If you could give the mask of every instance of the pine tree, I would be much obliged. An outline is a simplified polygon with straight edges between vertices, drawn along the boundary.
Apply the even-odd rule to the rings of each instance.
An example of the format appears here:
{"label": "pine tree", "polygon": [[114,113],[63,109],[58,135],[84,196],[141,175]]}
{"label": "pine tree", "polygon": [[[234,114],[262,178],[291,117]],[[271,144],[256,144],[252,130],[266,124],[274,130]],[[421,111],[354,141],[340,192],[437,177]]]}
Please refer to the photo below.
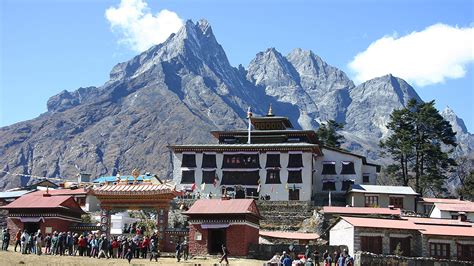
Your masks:
{"label": "pine tree", "polygon": [[316,133],[317,136],[320,143],[325,146],[339,148],[344,141],[344,137],[336,132],[339,131],[343,129],[343,125],[342,123],[338,123],[334,120],[329,120],[325,123],[322,123]]}
{"label": "pine tree", "polygon": [[408,102],[407,107],[400,110],[394,110],[390,116],[391,120],[386,127],[393,133],[385,140],[380,143],[385,153],[389,153],[396,163],[389,167],[392,174],[400,176],[403,185],[412,185],[412,181],[414,181],[415,190],[421,194],[430,193],[436,195],[445,192],[444,186],[448,173],[456,163],[449,156],[456,144],[455,135],[450,124],[439,113],[434,106],[434,101],[423,103],[419,103],[413,99]]}

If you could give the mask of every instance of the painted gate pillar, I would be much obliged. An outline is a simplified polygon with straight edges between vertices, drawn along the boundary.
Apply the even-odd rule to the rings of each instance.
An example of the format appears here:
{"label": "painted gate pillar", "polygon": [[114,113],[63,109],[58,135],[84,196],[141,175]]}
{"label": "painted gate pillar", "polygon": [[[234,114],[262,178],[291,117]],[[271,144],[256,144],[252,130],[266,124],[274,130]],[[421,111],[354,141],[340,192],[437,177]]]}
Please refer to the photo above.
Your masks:
{"label": "painted gate pillar", "polygon": [[162,206],[158,208],[157,209],[157,225],[156,227],[158,232],[159,246],[160,250],[163,250],[165,243],[165,231],[168,226],[168,216],[169,206],[164,207]]}
{"label": "painted gate pillar", "polygon": [[111,212],[109,208],[102,208],[100,212],[100,222],[101,234],[105,234],[108,238],[110,235]]}

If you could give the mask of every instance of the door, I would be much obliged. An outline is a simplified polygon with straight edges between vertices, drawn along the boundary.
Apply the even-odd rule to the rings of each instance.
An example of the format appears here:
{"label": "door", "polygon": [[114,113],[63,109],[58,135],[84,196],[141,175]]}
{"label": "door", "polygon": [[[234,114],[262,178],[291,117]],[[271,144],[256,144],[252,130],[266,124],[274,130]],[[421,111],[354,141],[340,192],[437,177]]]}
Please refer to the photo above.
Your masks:
{"label": "door", "polygon": [[40,227],[39,222],[25,222],[24,225],[24,230],[27,230],[28,234],[35,233],[40,229]]}
{"label": "door", "polygon": [[208,229],[208,253],[211,254],[217,254],[222,252],[222,244],[226,245],[226,229]]}
{"label": "door", "polygon": [[299,200],[300,192],[300,190],[298,189],[289,189],[289,200]]}

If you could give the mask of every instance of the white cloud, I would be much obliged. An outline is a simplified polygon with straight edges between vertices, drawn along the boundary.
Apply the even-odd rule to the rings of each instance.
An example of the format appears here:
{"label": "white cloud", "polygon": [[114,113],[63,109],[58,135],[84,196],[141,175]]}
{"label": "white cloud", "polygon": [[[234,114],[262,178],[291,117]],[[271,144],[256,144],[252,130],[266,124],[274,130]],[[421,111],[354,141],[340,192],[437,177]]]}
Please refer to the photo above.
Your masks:
{"label": "white cloud", "polygon": [[164,42],[168,38],[170,34],[175,33],[180,29],[183,24],[182,19],[174,12],[164,9],[153,15],[148,7],[147,3],[142,0],[122,0],[118,7],[110,7],[106,10],[105,15],[106,19],[110,22],[112,30],[120,35],[119,42],[125,45],[135,51],[141,52],[149,48],[153,45]]}
{"label": "white cloud", "polygon": [[386,36],[373,42],[366,50],[356,55],[353,60],[349,63],[349,68],[355,72],[355,79],[359,82],[363,82],[369,79],[385,75],[390,73],[394,75],[402,78],[419,86],[424,86],[443,82],[447,79],[453,79],[465,77],[467,65],[474,61],[474,27],[460,28],[442,24],[436,24],[418,32],[413,32],[407,35],[399,37],[395,34],[391,36]]}

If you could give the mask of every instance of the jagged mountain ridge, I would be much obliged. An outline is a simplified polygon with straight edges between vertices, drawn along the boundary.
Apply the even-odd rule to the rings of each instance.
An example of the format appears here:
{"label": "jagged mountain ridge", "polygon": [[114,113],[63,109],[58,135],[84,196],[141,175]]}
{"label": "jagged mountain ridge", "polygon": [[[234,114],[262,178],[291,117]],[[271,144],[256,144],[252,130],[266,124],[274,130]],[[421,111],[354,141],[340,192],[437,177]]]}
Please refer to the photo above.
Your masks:
{"label": "jagged mountain ridge", "polygon": [[[0,170],[51,177],[60,176],[72,179],[77,173],[76,166],[96,176],[105,174],[128,173],[134,168],[157,173],[164,177],[170,177],[171,165],[168,145],[184,143],[203,143],[213,141],[208,131],[245,128],[245,115],[247,107],[251,106],[256,114],[264,114],[270,102],[276,114],[289,116],[298,128],[314,129],[322,122],[331,119],[346,123],[346,148],[365,154],[374,159],[378,158],[378,139],[384,135],[383,125],[394,108],[402,108],[409,98],[419,98],[414,89],[402,80],[389,75],[365,82],[357,86],[340,70],[329,65],[312,52],[296,49],[285,57],[273,48],[258,54],[246,69],[231,66],[222,47],[217,41],[208,22],[200,19],[196,24],[189,20],[176,34],[172,34],[164,43],[155,46],[126,62],[117,64],[110,73],[110,80],[100,87],[80,88],[73,92],[64,91],[50,98],[47,103],[48,111],[35,119],[0,128]],[[10,188],[30,180],[0,173],[0,188]]]}

